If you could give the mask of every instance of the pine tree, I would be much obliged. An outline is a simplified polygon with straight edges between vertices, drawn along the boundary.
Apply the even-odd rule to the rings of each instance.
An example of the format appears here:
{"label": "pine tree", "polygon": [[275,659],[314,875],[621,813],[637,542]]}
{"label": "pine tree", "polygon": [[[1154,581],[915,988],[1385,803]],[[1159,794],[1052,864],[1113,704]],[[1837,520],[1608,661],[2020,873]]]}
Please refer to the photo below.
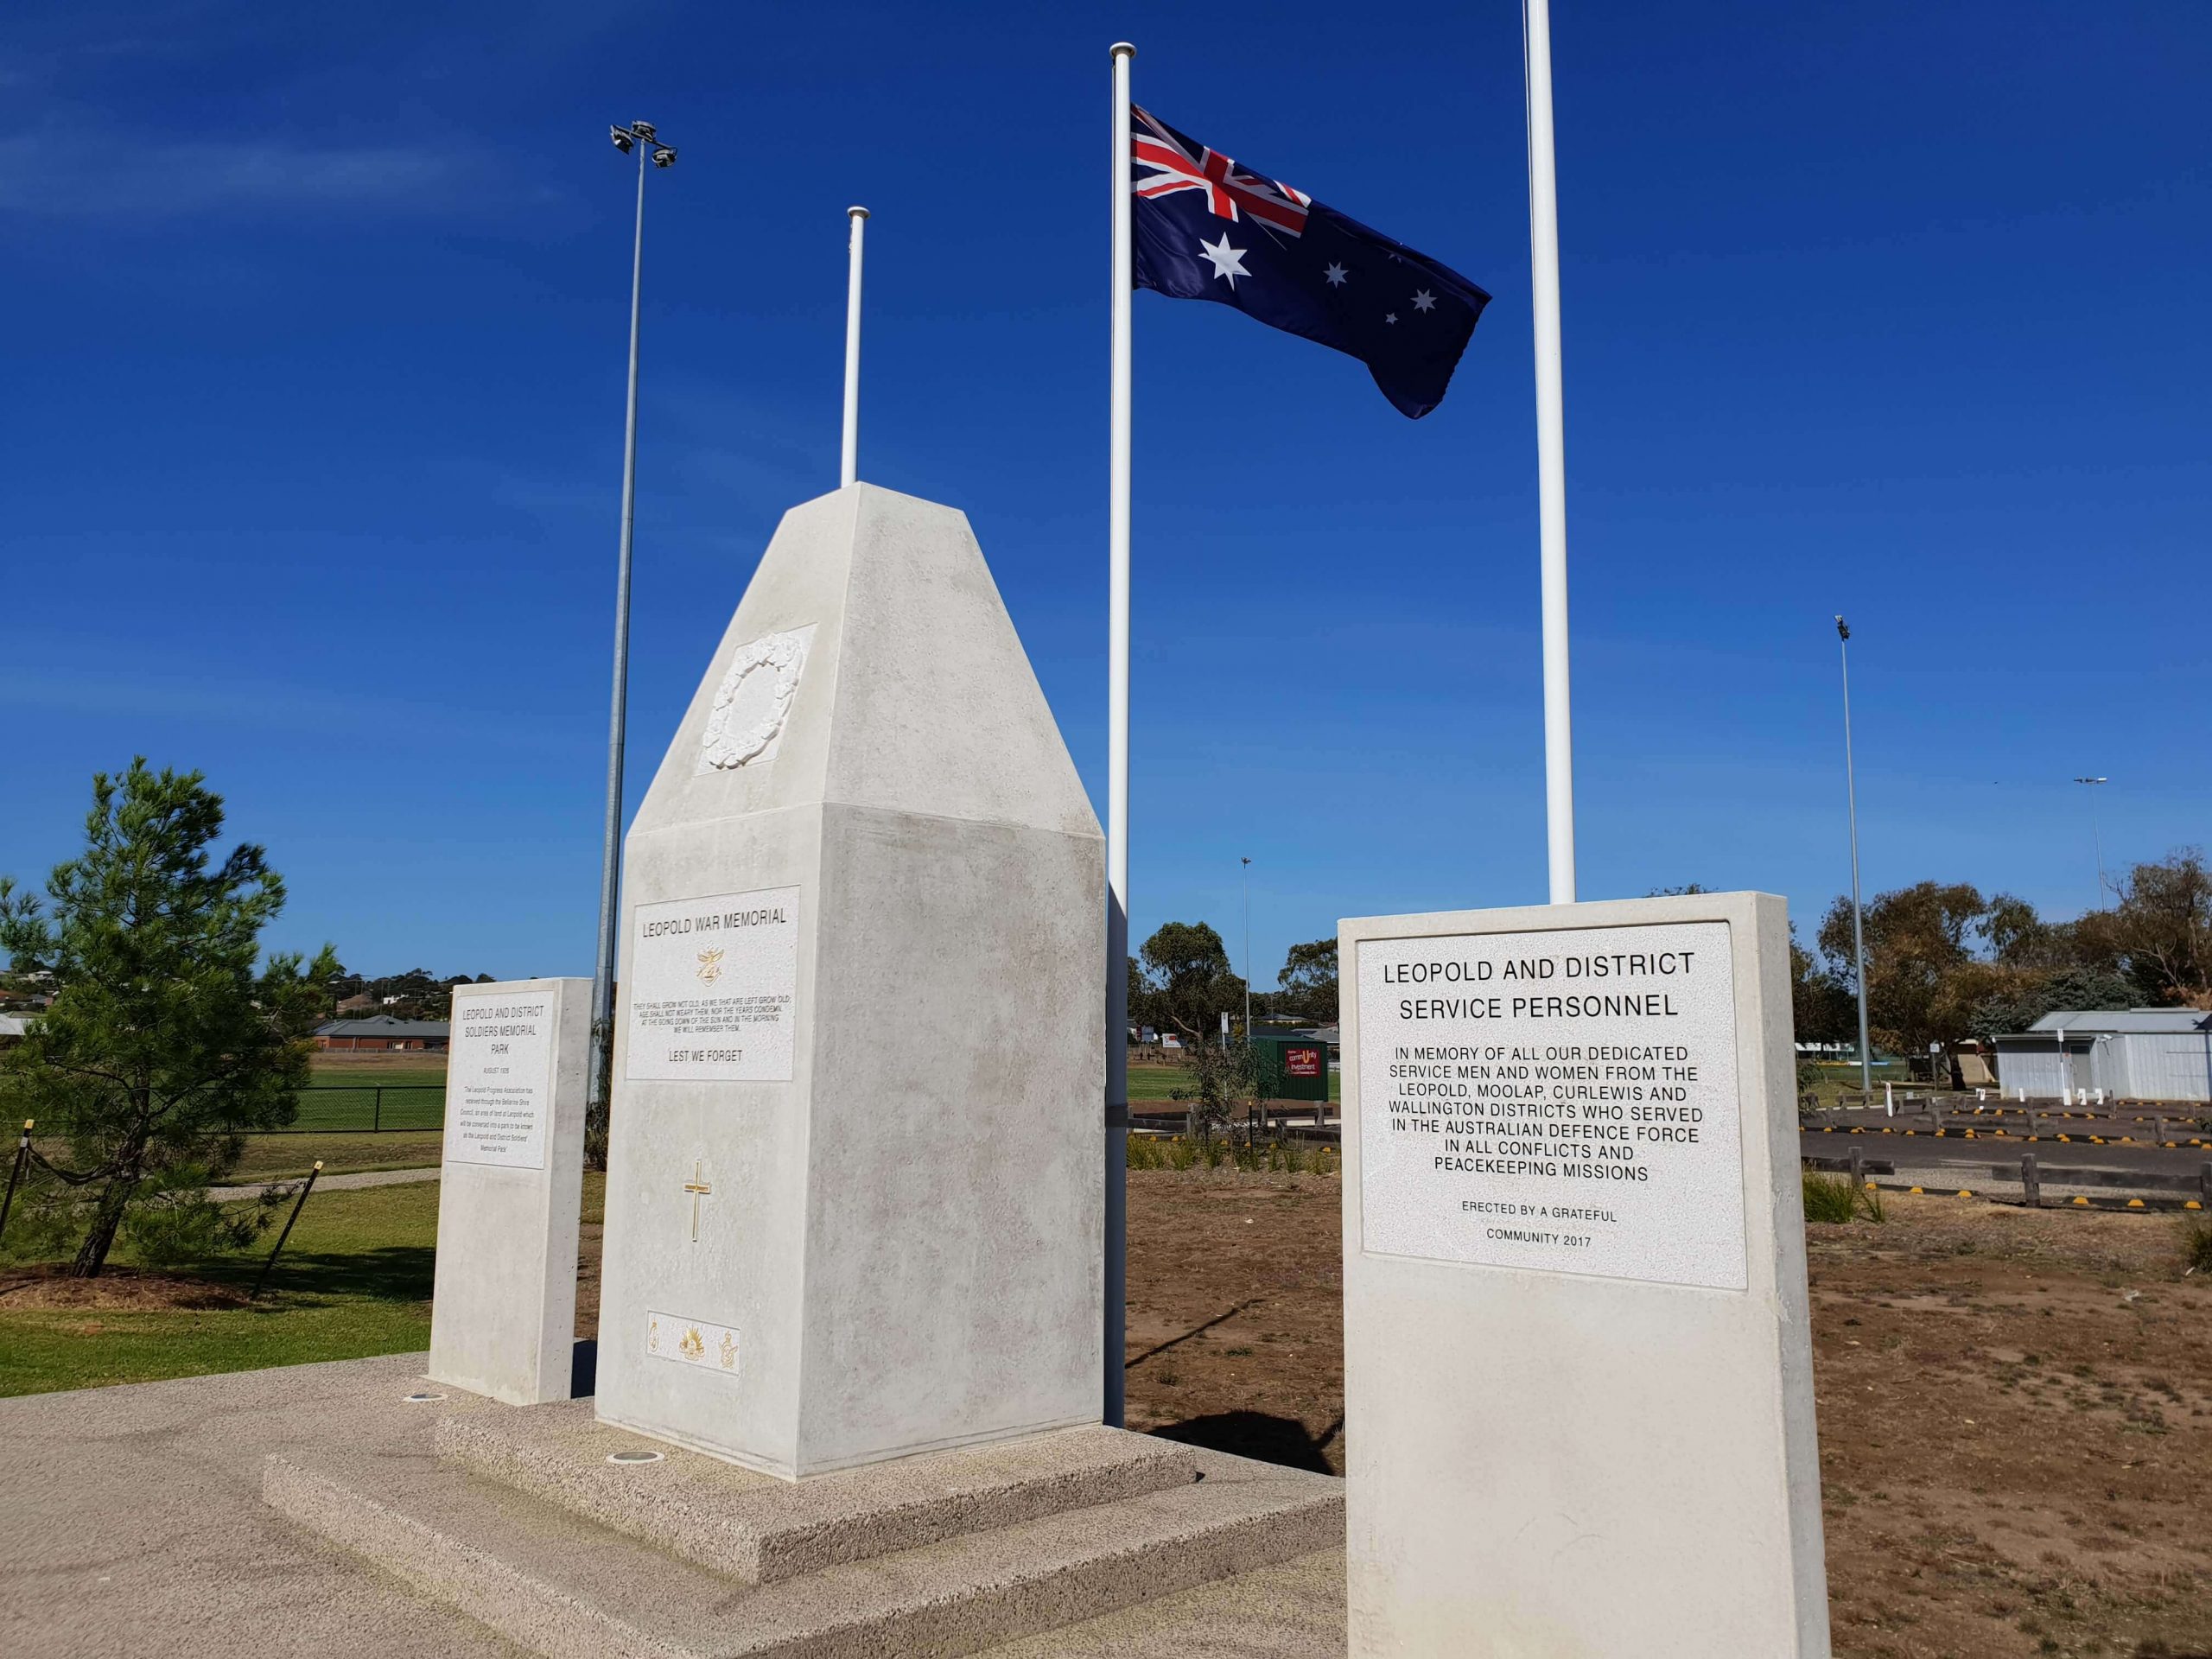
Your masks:
{"label": "pine tree", "polygon": [[[67,1154],[41,1155],[43,1173],[76,1195],[84,1232],[70,1270],[77,1277],[99,1274],[126,1217],[158,1200],[173,1217],[177,1190],[200,1188],[236,1166],[245,1131],[288,1124],[309,1067],[308,1035],[321,1015],[340,964],[327,944],[310,963],[297,954],[276,954],[260,964],[260,934],[283,906],[285,887],[259,846],[240,843],[216,865],[209,853],[225,823],[221,798],[205,788],[203,773],[152,772],[141,756],[122,776],[96,775],[85,853],[54,868],[47,887],[51,909],[0,877],[0,944],[17,972],[51,972],[57,994],[20,1044],[0,1057],[0,1097],[10,1117],[34,1116],[56,1131]],[[216,1213],[203,1202],[193,1209],[217,1232]]]}

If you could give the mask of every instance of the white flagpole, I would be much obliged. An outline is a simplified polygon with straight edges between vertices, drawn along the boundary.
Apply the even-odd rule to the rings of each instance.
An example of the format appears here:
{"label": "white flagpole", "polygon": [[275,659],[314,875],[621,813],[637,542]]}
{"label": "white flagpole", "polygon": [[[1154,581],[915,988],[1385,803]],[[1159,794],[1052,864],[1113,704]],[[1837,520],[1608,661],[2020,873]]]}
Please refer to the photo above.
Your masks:
{"label": "white flagpole", "polygon": [[1126,1153],[1128,1135],[1128,833],[1132,373],[1131,340],[1132,283],[1130,65],[1136,48],[1122,41],[1111,47],[1114,79],[1112,127],[1109,446],[1109,675],[1107,869],[1106,1046],[1103,1346],[1104,1423],[1116,1427],[1123,1425],[1126,1300]]}
{"label": "white flagpole", "polygon": [[843,397],[841,486],[856,482],[861,289],[865,223],[870,214],[865,207],[854,206],[848,208],[849,225],[849,287]]}
{"label": "white flagpole", "polygon": [[1576,899],[1574,851],[1559,259],[1548,0],[1523,0],[1536,404],[1538,423],[1543,681],[1549,899],[1553,904],[1572,904]]}

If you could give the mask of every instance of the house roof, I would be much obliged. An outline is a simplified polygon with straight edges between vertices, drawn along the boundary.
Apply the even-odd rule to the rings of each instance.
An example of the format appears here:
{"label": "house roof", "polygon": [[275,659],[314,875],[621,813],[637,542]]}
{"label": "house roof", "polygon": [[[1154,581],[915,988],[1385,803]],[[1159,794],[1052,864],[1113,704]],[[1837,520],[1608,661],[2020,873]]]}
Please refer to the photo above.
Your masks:
{"label": "house roof", "polygon": [[2030,1030],[2039,1032],[2065,1032],[2070,1034],[2113,1033],[2187,1035],[2212,1031],[2212,1013],[2188,1008],[2140,1008],[2118,1011],[2055,1011],[2037,1020]]}
{"label": "house roof", "polygon": [[0,1036],[23,1036],[26,1033],[26,1019],[22,1016],[0,1014]]}
{"label": "house roof", "polygon": [[408,1020],[386,1014],[359,1019],[334,1020],[318,1028],[315,1034],[319,1037],[446,1038],[449,1036],[449,1021]]}

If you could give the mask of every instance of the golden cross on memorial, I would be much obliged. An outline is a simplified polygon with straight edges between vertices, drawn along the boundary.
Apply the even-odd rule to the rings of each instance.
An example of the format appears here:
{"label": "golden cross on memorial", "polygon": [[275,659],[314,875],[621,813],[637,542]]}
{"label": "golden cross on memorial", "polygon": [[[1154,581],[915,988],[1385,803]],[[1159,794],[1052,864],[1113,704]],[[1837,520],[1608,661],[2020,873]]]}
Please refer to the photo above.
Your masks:
{"label": "golden cross on memorial", "polygon": [[702,1197],[711,1194],[713,1187],[703,1180],[702,1171],[702,1160],[695,1160],[695,1171],[691,1180],[684,1184],[683,1190],[693,1196],[693,1208],[691,1236],[694,1243],[698,1239],[699,1203]]}

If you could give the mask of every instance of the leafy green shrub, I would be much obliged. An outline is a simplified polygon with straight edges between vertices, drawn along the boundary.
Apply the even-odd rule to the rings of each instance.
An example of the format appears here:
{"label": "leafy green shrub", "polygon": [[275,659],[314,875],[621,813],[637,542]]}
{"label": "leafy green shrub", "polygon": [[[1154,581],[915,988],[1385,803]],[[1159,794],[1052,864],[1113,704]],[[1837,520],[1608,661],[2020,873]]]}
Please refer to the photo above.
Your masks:
{"label": "leafy green shrub", "polygon": [[1847,1177],[1830,1176],[1807,1170],[1802,1173],[1802,1201],[1806,1221],[1832,1224],[1846,1224],[1853,1219],[1855,1207],[1852,1185]]}
{"label": "leafy green shrub", "polygon": [[1878,1191],[1872,1186],[1854,1186],[1849,1176],[1824,1174],[1809,1169],[1802,1172],[1802,1201],[1806,1221],[1840,1225],[1861,1218],[1877,1224],[1886,1222],[1886,1212]]}
{"label": "leafy green shrub", "polygon": [[256,1206],[224,1206],[211,1200],[203,1185],[175,1187],[139,1203],[124,1216],[121,1227],[142,1264],[159,1270],[179,1267],[212,1256],[245,1249],[260,1238],[272,1222],[274,1207],[283,1197],[272,1187]]}
{"label": "leafy green shrub", "polygon": [[2183,1243],[2185,1273],[2212,1273],[2212,1225],[2191,1217],[2183,1224]]}

